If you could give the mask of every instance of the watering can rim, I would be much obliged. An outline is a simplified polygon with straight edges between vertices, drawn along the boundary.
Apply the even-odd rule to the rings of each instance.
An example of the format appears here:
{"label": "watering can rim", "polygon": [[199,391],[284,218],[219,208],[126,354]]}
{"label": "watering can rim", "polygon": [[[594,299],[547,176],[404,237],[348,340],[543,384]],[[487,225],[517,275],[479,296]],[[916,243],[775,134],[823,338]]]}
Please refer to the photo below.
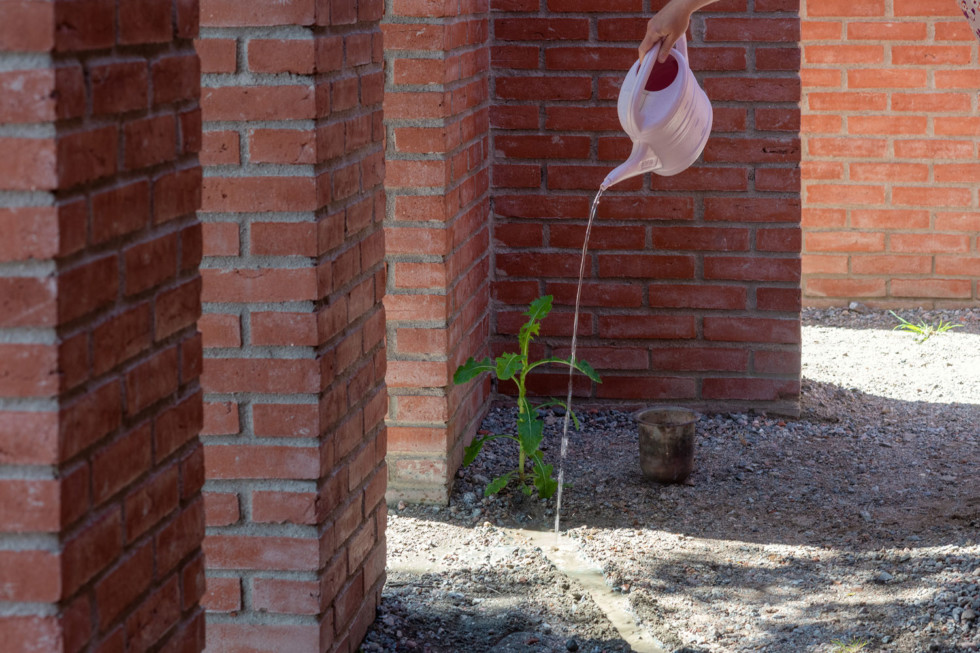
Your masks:
{"label": "watering can rim", "polygon": [[700,414],[696,411],[688,407],[668,405],[657,405],[653,406],[648,406],[635,411],[630,415],[631,419],[638,424],[651,424],[651,422],[640,419],[643,414],[654,411],[682,411],[690,414],[690,419],[678,420],[673,420],[657,422],[658,425],[675,426],[680,426],[694,423],[698,421]]}

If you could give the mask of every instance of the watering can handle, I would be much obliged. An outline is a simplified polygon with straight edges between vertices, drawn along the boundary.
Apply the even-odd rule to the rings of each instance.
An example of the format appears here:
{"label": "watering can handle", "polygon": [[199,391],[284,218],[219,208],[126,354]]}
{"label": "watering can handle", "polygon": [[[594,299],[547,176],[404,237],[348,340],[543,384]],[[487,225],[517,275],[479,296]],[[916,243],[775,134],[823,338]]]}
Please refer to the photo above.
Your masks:
{"label": "watering can handle", "polygon": [[688,56],[688,51],[686,38],[686,34],[682,34],[679,39],[675,42],[674,47],[678,50],[685,60],[685,61],[689,61]]}

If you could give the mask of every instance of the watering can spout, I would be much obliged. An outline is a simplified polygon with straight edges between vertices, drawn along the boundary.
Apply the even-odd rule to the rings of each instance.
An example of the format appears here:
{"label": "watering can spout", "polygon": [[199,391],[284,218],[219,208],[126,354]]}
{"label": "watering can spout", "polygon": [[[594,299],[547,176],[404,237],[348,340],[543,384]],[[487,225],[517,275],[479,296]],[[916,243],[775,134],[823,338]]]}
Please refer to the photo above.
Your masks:
{"label": "watering can spout", "polygon": [[660,167],[660,160],[646,142],[634,142],[632,152],[626,161],[611,171],[605,178],[600,187],[603,190],[626,179],[643,174],[647,172],[654,171]]}

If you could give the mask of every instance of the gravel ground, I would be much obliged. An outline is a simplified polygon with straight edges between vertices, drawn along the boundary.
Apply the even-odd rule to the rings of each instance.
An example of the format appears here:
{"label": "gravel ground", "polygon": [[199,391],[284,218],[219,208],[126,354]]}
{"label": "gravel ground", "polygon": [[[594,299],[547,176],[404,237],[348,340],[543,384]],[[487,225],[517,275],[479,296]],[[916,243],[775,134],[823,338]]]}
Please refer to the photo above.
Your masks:
{"label": "gravel ground", "polygon": [[[583,560],[600,568],[610,592],[627,597],[635,620],[670,651],[689,653],[760,651],[779,653],[861,650],[899,653],[980,652],[980,310],[898,311],[907,320],[935,324],[941,319],[964,326],[917,343],[914,334],[895,331],[892,315],[858,306],[857,310],[827,309],[804,311],[802,415],[798,420],[752,413],[704,415],[699,417],[695,472],[684,485],[662,486],[642,478],[637,465],[637,433],[626,413],[608,410],[583,412],[583,430],[570,435],[561,529]],[[391,506],[388,529],[389,573],[378,618],[365,640],[363,651],[630,651],[589,593],[558,571],[541,548],[528,545],[513,528],[548,530],[553,526],[553,501],[524,501],[510,493],[483,500],[482,487],[511,464],[514,453],[498,440],[459,475],[449,507]],[[510,406],[494,408],[481,426],[490,433],[514,428]],[[546,457],[558,457],[561,418],[547,415]]]}

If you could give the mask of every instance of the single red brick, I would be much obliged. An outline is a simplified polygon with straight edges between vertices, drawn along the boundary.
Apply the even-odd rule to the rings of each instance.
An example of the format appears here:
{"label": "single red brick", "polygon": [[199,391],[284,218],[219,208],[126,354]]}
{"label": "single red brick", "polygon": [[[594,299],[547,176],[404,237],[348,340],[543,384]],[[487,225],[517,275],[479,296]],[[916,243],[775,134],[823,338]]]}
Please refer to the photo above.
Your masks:
{"label": "single red brick", "polygon": [[178,470],[176,465],[169,465],[156,473],[146,481],[126,495],[125,500],[126,522],[125,520],[126,541],[130,542],[136,539],[177,508],[179,501]]}
{"label": "single red brick", "polygon": [[237,445],[215,446],[208,448],[207,463],[207,476],[212,479],[227,478],[233,479],[254,478],[315,479],[320,476],[320,453],[317,447],[287,447],[258,445],[254,446]]}
{"label": "single red brick", "polygon": [[255,609],[265,612],[282,614],[315,615],[321,611],[319,582],[315,581],[267,578],[257,577],[252,580],[252,595]]}
{"label": "single red brick", "polygon": [[208,177],[204,182],[202,210],[212,212],[255,212],[278,211],[312,211],[318,208],[315,179],[307,177],[267,177],[237,178]]}
{"label": "single red brick", "polygon": [[314,70],[314,42],[311,38],[299,39],[267,39],[253,38],[248,41],[248,66],[251,71],[261,73],[290,73],[302,75],[312,74]]}
{"label": "single red brick", "polygon": [[204,542],[203,547],[210,569],[240,569],[302,571],[313,571],[317,569],[319,556],[319,541],[315,538],[302,538],[267,536],[224,535],[209,535]]}
{"label": "single red brick", "polygon": [[214,577],[209,577],[206,583],[206,591],[202,598],[201,603],[209,613],[238,612],[241,608],[241,582],[240,578]]}
{"label": "single red brick", "polygon": [[7,72],[0,72],[0,121],[7,123],[34,123],[54,120],[58,117],[56,113],[56,100],[55,87],[56,83],[55,70],[50,69],[18,70]]}
{"label": "single red brick", "polygon": [[130,370],[125,376],[127,403],[127,414],[133,415],[175,391],[178,383],[177,350],[176,346],[171,346],[155,354],[150,358]]}
{"label": "single red brick", "polygon": [[261,0],[201,0],[201,24],[208,27],[234,27],[290,25],[313,25],[315,21],[314,0],[286,0],[271,5]]}
{"label": "single red brick", "polygon": [[149,468],[151,461],[151,425],[146,423],[119,438],[97,453],[92,462],[93,500],[98,504],[109,498],[140,476]]}
{"label": "single red brick", "polygon": [[119,24],[118,29],[118,42],[122,44],[165,43],[170,41],[173,37],[173,29],[171,16],[172,0],[146,0],[139,3],[124,3],[119,6],[118,13]]}
{"label": "single red brick", "polygon": [[78,131],[60,135],[57,144],[57,163],[59,186],[65,188],[113,175],[117,170],[118,133],[115,125],[84,131]]}
{"label": "single red brick", "polygon": [[62,525],[60,517],[61,490],[59,480],[37,480],[5,479],[0,482],[0,523],[3,523],[5,532],[29,532],[52,533],[58,532]]}
{"label": "single red brick", "polygon": [[237,523],[241,517],[238,495],[231,493],[205,492],[203,496],[206,521],[207,526],[225,526]]}
{"label": "single red brick", "polygon": [[237,41],[233,38],[205,38],[195,40],[195,49],[201,61],[201,70],[202,74],[221,73],[235,73],[237,69]]}
{"label": "single red brick", "polygon": [[146,226],[149,220],[149,183],[144,179],[110,189],[93,195],[91,202],[91,227],[93,243],[100,243],[138,230]]}
{"label": "single red brick", "polygon": [[183,111],[178,114],[179,125],[180,129],[180,145],[178,149],[178,153],[183,154],[189,154],[200,153],[202,146],[202,113],[200,109],[196,107],[189,110]]}
{"label": "single red brick", "polygon": [[6,601],[52,603],[57,602],[62,596],[61,578],[59,572],[60,557],[54,552],[30,550],[0,550],[0,599]]}
{"label": "single red brick", "polygon": [[127,644],[134,650],[148,650],[169,630],[176,624],[180,617],[181,609],[178,582],[178,578],[175,574],[161,587],[147,597],[126,620],[125,624]]}
{"label": "single red brick", "polygon": [[195,166],[167,173],[155,178],[153,182],[153,221],[157,224],[188,214],[192,213],[201,207],[201,195],[202,173],[200,166]]}
{"label": "single red brick", "polygon": [[160,413],[156,418],[154,426],[154,450],[155,462],[159,462],[165,459],[185,444],[197,436],[203,423],[203,407],[201,393],[197,392],[185,398],[174,406]]}
{"label": "single red brick", "polygon": [[124,159],[126,169],[133,170],[151,166],[173,160],[176,156],[177,141],[176,120],[171,113],[133,121],[125,124],[124,129]]}
{"label": "single red brick", "polygon": [[71,458],[90,446],[118,427],[121,422],[121,387],[119,381],[112,380],[89,391],[64,407],[61,418],[61,431],[63,435],[60,454],[63,459]]}
{"label": "single red brick", "polygon": [[194,500],[183,509],[176,517],[165,524],[158,532],[154,540],[157,557],[157,578],[161,577],[173,569],[182,561],[199,550],[204,534],[204,501],[199,498]]}
{"label": "single red brick", "polygon": [[0,4],[0,50],[7,52],[49,52],[55,45],[55,35],[53,27],[55,23],[55,8],[53,3],[39,3],[32,0],[9,0]]}
{"label": "single red brick", "polygon": [[315,268],[282,269],[267,268],[263,269],[232,269],[228,270],[210,269],[202,270],[203,284],[202,296],[205,302],[272,302],[313,300],[318,296],[318,287]]}
{"label": "single red brick", "polygon": [[267,650],[300,651],[315,650],[320,646],[321,636],[321,626],[315,623],[307,625],[273,624],[254,625],[236,622],[224,622],[222,623],[209,623],[207,629],[207,651],[217,653],[232,653],[250,648],[257,650]]}
{"label": "single red brick", "polygon": [[114,62],[90,66],[89,72],[92,88],[92,111],[96,114],[124,113],[146,108],[149,97],[149,73],[146,66],[146,61],[132,61]]}
{"label": "single red brick", "polygon": [[183,329],[193,325],[201,314],[201,280],[199,276],[194,278],[172,289],[162,292],[157,296],[155,304],[155,339],[159,341]]}
{"label": "single red brick", "polygon": [[293,119],[298,120],[315,118],[316,110],[312,86],[307,85],[271,86],[221,87],[204,89],[200,100],[205,121],[230,120],[234,121],[281,120]]}
{"label": "single red brick", "polygon": [[[122,548],[122,521],[121,508],[115,505],[89,523],[68,541],[64,543],[60,564],[63,585],[62,590],[63,595],[70,596],[81,586],[118,558]],[[37,574],[37,566],[32,571]]]}
{"label": "single red brick", "polygon": [[232,314],[222,314],[212,313],[202,315],[198,321],[198,327],[202,334],[204,348],[230,347],[242,347],[240,316]]}
{"label": "single red brick", "polygon": [[43,190],[55,188],[58,184],[58,163],[57,144],[50,138],[10,138],[2,137],[0,141],[0,148],[6,153],[0,160],[0,190]]}
{"label": "single red brick", "polygon": [[0,344],[0,393],[12,397],[39,397],[56,395],[59,387],[58,353],[56,346],[21,344]]}
{"label": "single red brick", "polygon": [[175,234],[169,233],[160,236],[152,240],[137,244],[126,249],[123,254],[125,265],[125,293],[129,296],[139,293],[154,287],[176,276],[177,260],[177,238]]}
{"label": "single red brick", "polygon": [[180,383],[184,385],[196,380],[201,376],[203,363],[203,352],[202,339],[200,333],[195,333],[183,339],[180,343]]}
{"label": "single red brick", "polygon": [[131,605],[149,586],[153,578],[153,551],[151,542],[147,542],[135,551],[119,562],[95,585],[95,600],[98,612],[100,630],[105,631],[124,610]]}
{"label": "single red brick", "polygon": [[89,0],[82,2],[74,2],[56,3],[54,9],[55,49],[60,52],[80,51],[112,47],[115,41],[115,17],[116,3],[111,0]]}
{"label": "single red brick", "polygon": [[203,133],[201,160],[202,165],[238,165],[241,161],[240,157],[239,134],[234,131],[211,131]]}
{"label": "single red brick", "polygon": [[157,106],[185,100],[197,99],[201,95],[200,80],[201,73],[199,60],[194,52],[188,54],[180,54],[159,59],[152,64],[151,73],[153,85],[153,104]]}
{"label": "single red brick", "polygon": [[[198,441],[194,441],[189,450],[181,458],[179,467],[181,483],[181,500],[186,501],[200,495],[205,481],[204,449],[202,444]],[[198,404],[201,398],[197,398]]]}
{"label": "single red brick", "polygon": [[13,327],[55,326],[58,317],[57,304],[57,288],[56,279],[52,277],[43,278],[25,277],[0,277],[0,326]]}
{"label": "single red brick", "polygon": [[[205,567],[203,555],[198,555],[186,564],[181,572],[181,606],[184,611],[189,610],[194,608],[201,600],[205,593],[206,589]],[[200,646],[199,648],[191,650],[200,650]]]}
{"label": "single red brick", "polygon": [[143,303],[112,317],[95,328],[92,333],[93,365],[93,374],[100,375],[148,349],[153,341],[151,327],[151,312],[149,303]]}
{"label": "single red brick", "polygon": [[314,525],[318,523],[317,506],[317,495],[313,493],[266,491],[253,491],[252,496],[252,520],[256,522],[273,523],[288,523]]}
{"label": "single red brick", "polygon": [[204,405],[204,421],[201,433],[205,435],[237,434],[240,429],[238,405],[232,402],[215,403],[207,401]]}

